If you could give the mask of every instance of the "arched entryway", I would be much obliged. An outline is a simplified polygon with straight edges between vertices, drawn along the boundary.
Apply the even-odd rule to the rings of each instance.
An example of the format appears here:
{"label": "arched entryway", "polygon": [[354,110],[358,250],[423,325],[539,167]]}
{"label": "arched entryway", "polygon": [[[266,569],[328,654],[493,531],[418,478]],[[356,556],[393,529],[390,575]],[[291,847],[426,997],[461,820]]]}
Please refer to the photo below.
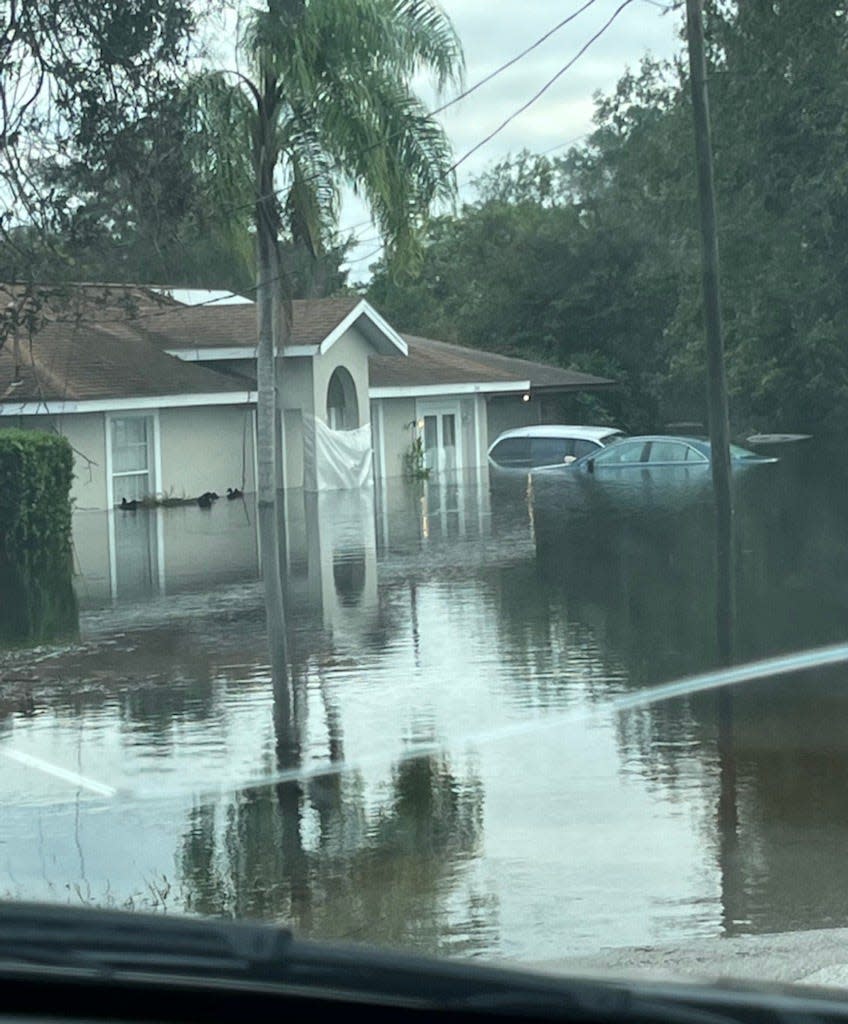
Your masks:
{"label": "arched entryway", "polygon": [[358,403],[355,384],[351,375],[345,367],[339,366],[334,371],[329,381],[327,393],[327,422],[331,429],[338,430],[351,430],[359,427],[359,416]]}

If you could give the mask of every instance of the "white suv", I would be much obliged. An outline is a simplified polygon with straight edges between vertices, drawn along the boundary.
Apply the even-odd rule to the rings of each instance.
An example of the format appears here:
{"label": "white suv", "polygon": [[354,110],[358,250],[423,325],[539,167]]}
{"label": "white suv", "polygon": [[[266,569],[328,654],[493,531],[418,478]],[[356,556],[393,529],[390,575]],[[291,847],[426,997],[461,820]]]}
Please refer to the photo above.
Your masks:
{"label": "white suv", "polygon": [[558,425],[535,425],[506,430],[493,442],[488,451],[489,463],[501,470],[515,470],[526,474],[532,469],[566,465],[623,437],[623,432],[613,427]]}

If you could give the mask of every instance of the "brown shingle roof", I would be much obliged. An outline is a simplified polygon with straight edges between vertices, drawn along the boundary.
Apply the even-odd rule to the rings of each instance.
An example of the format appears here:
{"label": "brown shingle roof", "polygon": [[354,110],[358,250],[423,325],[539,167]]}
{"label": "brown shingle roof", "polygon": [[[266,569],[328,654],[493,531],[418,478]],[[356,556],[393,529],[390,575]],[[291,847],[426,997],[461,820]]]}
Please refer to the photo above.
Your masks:
{"label": "brown shingle roof", "polygon": [[411,335],[402,335],[409,348],[409,354],[406,360],[374,356],[370,360],[370,383],[372,387],[412,387],[439,384],[529,382],[532,389],[558,391],[608,387],[615,385],[612,380],[530,361]]}
{"label": "brown shingle roof", "polygon": [[[153,342],[163,349],[201,347],[205,348],[255,346],[257,333],[257,310],[254,304],[218,306],[211,304],[204,306],[178,307],[156,316],[141,318],[137,321],[139,329]],[[294,300],[291,345],[318,345],[362,300],[357,295],[316,300]]]}
{"label": "brown shingle roof", "polygon": [[[249,382],[168,355],[165,350],[198,347],[254,347],[256,334],[256,305],[181,306],[142,287],[89,285],[50,301],[36,318],[31,340],[28,326],[20,326],[20,383],[12,387],[15,374],[12,337],[7,324],[0,334],[0,403],[104,399],[235,392],[248,388]],[[373,387],[417,387],[444,384],[530,382],[531,389],[569,390],[612,386],[610,380],[525,360],[415,336],[404,336],[409,348],[409,358],[374,355],[370,360],[370,382]],[[291,344],[317,347],[362,300],[355,296],[319,300],[296,300],[293,304],[294,323]],[[6,305],[20,297],[18,286],[0,286],[0,322]]]}
{"label": "brown shingle roof", "polygon": [[97,324],[71,325],[64,323],[47,324],[33,335],[32,344],[24,331],[20,340],[20,385],[11,386],[15,375],[13,344],[10,336],[0,351],[0,403],[85,400],[234,392],[240,390],[240,383],[220,373],[168,356],[137,334],[129,323],[101,323]]}
{"label": "brown shingle roof", "polygon": [[28,310],[39,320],[46,319],[69,323],[76,321],[97,322],[144,317],[160,314],[179,305],[171,298],[150,287],[130,284],[82,283],[47,285],[27,285],[0,282],[0,315],[12,306],[17,308],[23,319]]}

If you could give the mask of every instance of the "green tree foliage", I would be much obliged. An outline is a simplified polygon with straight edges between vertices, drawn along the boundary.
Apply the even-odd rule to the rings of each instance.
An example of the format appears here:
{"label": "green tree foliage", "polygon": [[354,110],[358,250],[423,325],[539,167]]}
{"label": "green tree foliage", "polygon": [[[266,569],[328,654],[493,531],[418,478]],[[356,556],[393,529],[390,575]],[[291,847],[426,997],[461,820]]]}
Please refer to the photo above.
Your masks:
{"label": "green tree foliage", "polygon": [[254,216],[260,155],[275,172],[270,189],[277,235],[290,241],[295,265],[301,255],[320,260],[334,236],[341,185],[351,186],[366,201],[389,248],[406,262],[416,253],[417,232],[435,200],[452,198],[454,183],[450,169],[450,146],[443,130],[414,92],[413,77],[428,73],[440,89],[460,79],[463,66],[462,50],[449,19],[433,0],[269,0],[267,8],[253,7],[245,13],[246,32],[238,42],[245,61],[243,72],[213,69],[196,78],[193,88],[208,141],[207,170],[217,188],[218,218]]}
{"label": "green tree foliage", "polygon": [[[0,235],[5,274],[35,280],[46,267],[53,274],[64,253],[55,241],[67,230],[79,204],[76,195],[56,181],[44,180],[45,160],[60,168],[78,162],[119,174],[133,164],[138,178],[155,157],[150,151],[150,125],[164,120],[179,93],[178,72],[185,66],[195,17],[190,0],[0,0],[0,178],[5,202],[0,213]],[[169,181],[174,193],[179,193],[179,179]]]}
{"label": "green tree foliage", "polygon": [[75,632],[77,622],[77,607],[71,583],[71,512],[70,491],[73,474],[73,454],[66,439],[47,432],[4,429],[0,431],[0,639],[7,641],[40,641]]}
{"label": "green tree foliage", "polygon": [[[367,293],[398,327],[614,376],[623,386],[605,401],[606,411],[631,429],[649,429],[680,419],[706,422],[705,375],[695,177],[687,73],[683,63],[644,60],[637,73],[626,72],[611,95],[597,99],[595,129],[584,144],[555,159],[525,153],[498,165],[476,182],[477,199],[431,226],[420,275],[408,282],[391,262],[378,266]],[[816,432],[848,429],[848,350],[845,343],[848,253],[848,26],[843,4],[828,0],[792,5],[752,1],[742,4],[710,3],[707,21],[724,307],[732,419],[735,429],[806,429]]]}
{"label": "green tree foliage", "polygon": [[[0,279],[48,282],[91,280],[116,282],[229,288],[247,294],[254,280],[253,195],[250,179],[230,182],[224,218],[216,174],[222,139],[205,131],[197,116],[196,92],[185,83],[190,53],[200,53],[200,33],[192,6],[182,0],[134,0],[126,4],[34,0],[25,6],[13,0],[3,6],[9,18],[0,45],[3,62],[3,123],[0,172],[14,201],[0,218]],[[283,239],[283,259],[296,296],[322,295],[344,288],[345,276],[340,270],[349,242],[328,240],[319,262]]]}

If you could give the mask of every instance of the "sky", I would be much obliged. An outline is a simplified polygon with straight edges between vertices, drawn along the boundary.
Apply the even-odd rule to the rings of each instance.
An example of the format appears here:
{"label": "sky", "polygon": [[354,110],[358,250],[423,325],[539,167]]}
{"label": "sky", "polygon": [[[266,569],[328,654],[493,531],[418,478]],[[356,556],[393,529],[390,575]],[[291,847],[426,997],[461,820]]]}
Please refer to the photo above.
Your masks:
{"label": "sky", "polygon": [[[593,94],[610,92],[627,67],[636,68],[646,52],[658,58],[669,58],[679,50],[683,12],[668,11],[656,0],[633,0],[575,64],[537,102],[495,138],[461,165],[457,172],[460,201],[473,198],[472,179],[494,163],[524,148],[541,153],[578,139],[592,128]],[[521,61],[441,115],[457,158],[462,156],[540,88],[606,23],[622,0],[595,0],[594,4]],[[456,27],[466,53],[466,89],[511,58],[584,4],[584,0],[442,0],[442,5]],[[350,280],[365,281],[379,245],[374,228],[367,221],[367,211],[354,196],[344,197],[340,222],[341,233],[350,225],[361,242],[351,254]],[[427,82],[422,82],[418,93],[433,107],[441,104]]]}

